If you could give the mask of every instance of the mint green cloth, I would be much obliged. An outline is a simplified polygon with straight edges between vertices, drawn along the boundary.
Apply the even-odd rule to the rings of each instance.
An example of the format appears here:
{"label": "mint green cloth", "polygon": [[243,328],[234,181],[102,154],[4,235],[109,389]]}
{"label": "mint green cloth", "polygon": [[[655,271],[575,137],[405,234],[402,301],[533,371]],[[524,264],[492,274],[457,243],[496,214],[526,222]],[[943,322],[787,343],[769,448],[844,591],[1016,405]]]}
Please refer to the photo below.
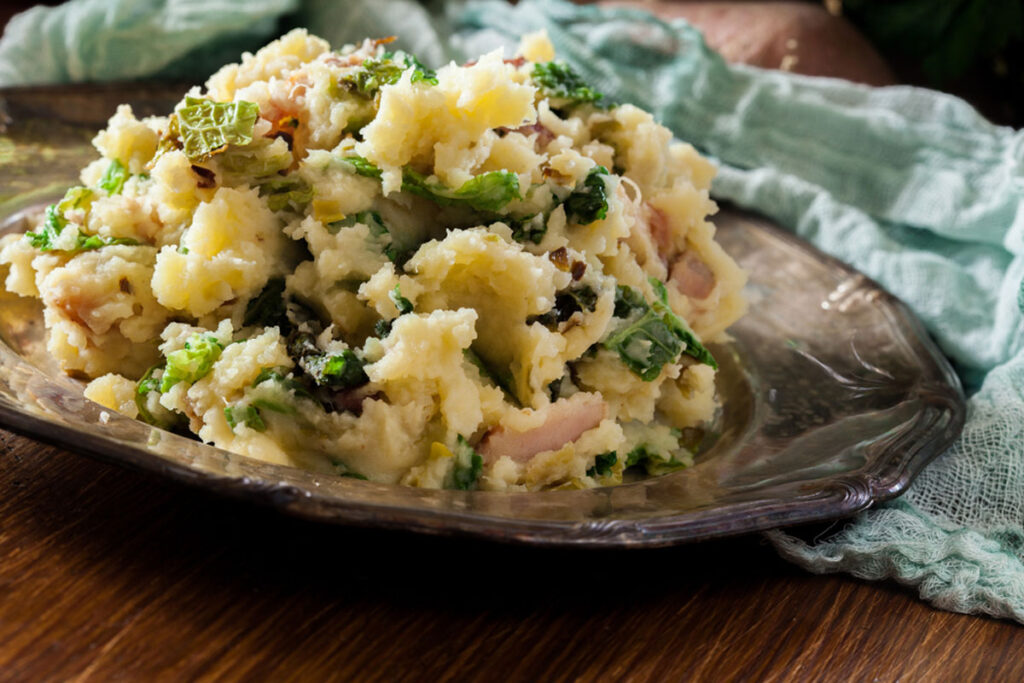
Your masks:
{"label": "mint green cloth", "polygon": [[6,27],[0,45],[0,86],[130,79],[159,74],[171,77],[195,78],[198,73],[209,72],[219,64],[235,61],[243,49],[256,49],[274,35],[281,15],[298,9],[299,0],[247,0],[243,2],[228,0],[92,0],[70,2],[55,8],[37,6],[12,18]]}
{"label": "mint green cloth", "polygon": [[808,543],[779,530],[768,535],[784,556],[815,572],[843,571],[868,579],[892,578],[918,588],[922,597],[943,608],[1024,620],[1024,364],[1020,282],[1024,273],[1024,183],[1021,176],[1022,132],[990,125],[961,99],[911,87],[870,88],[844,82],[729,65],[706,48],[698,32],[683,22],[664,23],[640,11],[601,9],[558,1],[524,0],[514,7],[498,0],[421,5],[408,0],[335,2],[268,0],[247,3],[75,0],[59,8],[32,11],[12,21],[0,44],[0,84],[137,77],[161,73],[207,73],[219,65],[223,45],[234,47],[299,23],[337,44],[371,35],[399,34],[399,44],[434,64],[517,43],[517,35],[545,27],[562,56],[609,96],[650,110],[677,134],[716,159],[721,166],[713,194],[760,212],[873,277],[911,306],[956,366],[971,394],[967,427],[956,445],[927,468],[903,498],[845,521],[827,537]]}

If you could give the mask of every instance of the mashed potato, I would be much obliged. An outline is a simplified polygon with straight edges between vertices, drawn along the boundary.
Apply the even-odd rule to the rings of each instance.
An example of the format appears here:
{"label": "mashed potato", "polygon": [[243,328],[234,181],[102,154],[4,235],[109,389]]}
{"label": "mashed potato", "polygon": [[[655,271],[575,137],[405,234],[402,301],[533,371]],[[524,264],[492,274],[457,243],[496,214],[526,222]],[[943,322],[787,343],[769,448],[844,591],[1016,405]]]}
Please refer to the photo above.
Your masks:
{"label": "mashed potato", "polygon": [[66,371],[92,380],[85,396],[126,415],[264,461],[375,481],[438,488],[513,490],[590,487],[620,483],[629,467],[655,474],[689,466],[699,431],[715,414],[715,360],[702,343],[717,337],[744,312],[744,274],[713,240],[712,166],[637,107],[609,103],[555,57],[542,33],[525,38],[521,56],[505,59],[500,51],[433,71],[379,39],[333,51],[325,42],[298,29],[212,76],[204,89],[193,89],[170,116],[138,119],[123,105],[93,142],[101,156],[26,236],[0,241],[0,273],[10,291],[43,301],[50,351]]}

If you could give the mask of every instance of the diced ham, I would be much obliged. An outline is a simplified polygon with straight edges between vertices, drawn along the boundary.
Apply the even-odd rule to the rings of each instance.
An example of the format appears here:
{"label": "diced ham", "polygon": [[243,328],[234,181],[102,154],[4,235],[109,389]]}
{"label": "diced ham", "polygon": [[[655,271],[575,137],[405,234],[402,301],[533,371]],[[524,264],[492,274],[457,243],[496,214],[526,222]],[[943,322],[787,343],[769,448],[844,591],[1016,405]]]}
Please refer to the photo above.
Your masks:
{"label": "diced ham", "polygon": [[715,274],[694,250],[690,249],[679,253],[673,239],[671,226],[667,214],[648,203],[644,203],[646,223],[652,240],[662,261],[669,269],[669,281],[684,295],[692,299],[705,299],[710,295],[716,284]]}
{"label": "diced ham", "polygon": [[645,202],[645,218],[651,238],[663,263],[669,268],[669,281],[677,288],[679,292],[692,299],[705,299],[710,295],[716,284],[715,274],[693,249],[689,249],[679,253],[673,239],[671,225],[668,217],[663,211]]}
{"label": "diced ham", "polygon": [[506,456],[517,462],[525,462],[538,453],[557,449],[577,439],[585,432],[599,425],[608,414],[608,405],[594,394],[581,393],[566,399],[560,399],[543,409],[546,413],[543,424],[524,432],[509,431],[501,427],[493,428],[482,440],[477,449],[488,464]]}
{"label": "diced ham", "polygon": [[674,283],[679,292],[692,299],[705,299],[710,295],[716,284],[714,272],[710,268],[694,251],[688,250],[682,254],[673,262],[670,272],[670,281]]}
{"label": "diced ham", "polygon": [[667,262],[673,256],[674,246],[672,238],[671,226],[668,218],[665,213],[646,202],[646,217],[651,236],[657,246],[658,251],[663,261]]}

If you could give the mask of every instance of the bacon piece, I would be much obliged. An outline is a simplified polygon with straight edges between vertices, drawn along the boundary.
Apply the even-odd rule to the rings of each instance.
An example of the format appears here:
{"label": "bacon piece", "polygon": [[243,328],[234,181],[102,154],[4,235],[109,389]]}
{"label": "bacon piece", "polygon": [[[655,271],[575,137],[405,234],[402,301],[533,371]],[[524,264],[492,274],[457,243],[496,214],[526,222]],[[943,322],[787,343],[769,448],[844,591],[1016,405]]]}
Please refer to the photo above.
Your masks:
{"label": "bacon piece", "polygon": [[[303,117],[305,113],[298,106],[295,101],[274,97],[266,104],[265,111],[261,111],[260,116],[270,124],[269,130],[263,136],[271,139],[279,137],[283,138],[291,151],[294,160],[289,170],[295,170],[298,166],[298,162],[306,156],[306,144],[309,137]],[[303,83],[297,83],[293,86],[291,96],[297,88],[304,88]]]}
{"label": "bacon piece", "polygon": [[362,56],[355,54],[344,55],[346,56],[333,55],[324,59],[324,63],[330,65],[338,67],[347,67],[359,65],[363,63],[364,59]]}
{"label": "bacon piece", "polygon": [[[536,134],[535,145],[545,149],[556,136],[540,122],[534,124],[521,126],[517,128],[513,129],[505,127],[501,127],[494,129],[498,136],[502,138],[511,132],[519,133],[525,136]],[[545,174],[548,175],[549,168],[545,168]]]}
{"label": "bacon piece", "polygon": [[569,262],[567,249],[565,247],[561,247],[551,252],[548,255],[550,261],[562,272],[569,272],[571,267]]}
{"label": "bacon piece", "polygon": [[550,142],[554,140],[556,136],[547,128],[542,124],[538,122],[533,124],[520,127],[514,130],[526,136],[535,133],[538,135],[534,143],[541,148],[546,148]]}
{"label": "bacon piece", "polygon": [[216,176],[213,171],[204,167],[193,164],[191,165],[191,169],[198,178],[197,183],[197,187],[205,189],[209,189],[216,186]]}
{"label": "bacon piece", "polygon": [[499,426],[487,433],[477,449],[486,462],[491,463],[506,455],[516,462],[525,462],[538,453],[557,449],[577,439],[585,432],[599,425],[608,414],[608,405],[595,394],[579,393],[567,399],[561,399],[544,408],[545,416],[542,424],[525,432],[510,431]]}
{"label": "bacon piece", "polygon": [[670,270],[670,279],[681,293],[692,299],[705,299],[710,295],[716,284],[714,272],[710,268],[694,251],[688,250],[675,259]]}

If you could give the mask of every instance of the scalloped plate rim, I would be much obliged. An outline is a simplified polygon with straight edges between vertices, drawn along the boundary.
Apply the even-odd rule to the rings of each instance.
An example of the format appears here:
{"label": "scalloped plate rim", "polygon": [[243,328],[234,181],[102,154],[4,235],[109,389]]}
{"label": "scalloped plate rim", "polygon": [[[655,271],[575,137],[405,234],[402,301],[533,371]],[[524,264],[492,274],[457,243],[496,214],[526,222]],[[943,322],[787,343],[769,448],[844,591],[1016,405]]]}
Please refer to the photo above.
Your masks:
{"label": "scalloped plate rim", "polygon": [[[135,445],[124,444],[95,430],[86,431],[37,414],[0,393],[0,425],[17,433],[104,461],[118,464],[235,497],[254,500],[295,515],[319,521],[404,530],[432,534],[456,534],[533,544],[599,547],[656,547],[846,516],[902,494],[927,463],[951,443],[962,428],[966,413],[962,388],[948,361],[941,355],[918,320],[901,301],[846,264],[760,218],[723,206],[722,216],[732,212],[824,264],[861,277],[886,296],[886,304],[935,363],[947,384],[940,385],[914,420],[930,420],[925,437],[911,441],[912,451],[899,458],[878,458],[859,470],[806,481],[804,493],[781,498],[770,495],[793,484],[765,487],[762,497],[678,513],[637,518],[613,517],[574,522],[496,516],[456,508],[432,509],[342,499],[317,489],[315,476],[296,481],[295,473],[310,474],[293,468],[281,468],[282,478],[276,481],[245,476],[238,477],[192,468]],[[108,84],[92,89],[85,85],[74,90],[75,95],[104,97],[123,102],[132,91],[141,97],[170,96],[167,88],[156,84]],[[0,118],[5,125],[7,98],[23,98],[30,103],[67,92],[64,86],[0,89]],[[908,427],[889,449],[906,446],[902,440],[921,435]],[[41,371],[19,357],[17,361],[45,377]],[[17,354],[1,341],[0,353]],[[464,496],[491,495],[487,492],[467,492]],[[539,494],[503,494],[508,495],[553,495],[558,491]]]}

